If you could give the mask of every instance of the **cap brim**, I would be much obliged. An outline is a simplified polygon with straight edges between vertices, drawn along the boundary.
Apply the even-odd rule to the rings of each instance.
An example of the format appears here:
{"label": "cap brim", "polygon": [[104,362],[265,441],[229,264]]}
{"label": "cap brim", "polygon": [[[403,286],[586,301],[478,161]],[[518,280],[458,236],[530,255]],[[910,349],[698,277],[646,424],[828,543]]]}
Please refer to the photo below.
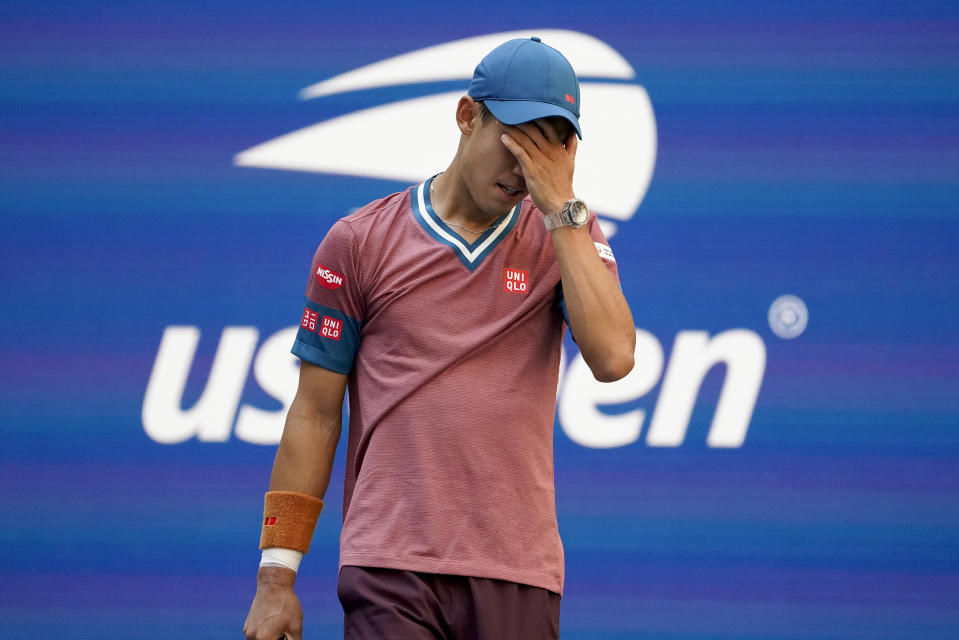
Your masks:
{"label": "cap brim", "polygon": [[483,100],[484,103],[492,114],[501,122],[508,125],[515,125],[546,117],[558,116],[564,118],[572,125],[580,139],[583,137],[577,117],[566,108],[549,103],[532,101],[510,100]]}

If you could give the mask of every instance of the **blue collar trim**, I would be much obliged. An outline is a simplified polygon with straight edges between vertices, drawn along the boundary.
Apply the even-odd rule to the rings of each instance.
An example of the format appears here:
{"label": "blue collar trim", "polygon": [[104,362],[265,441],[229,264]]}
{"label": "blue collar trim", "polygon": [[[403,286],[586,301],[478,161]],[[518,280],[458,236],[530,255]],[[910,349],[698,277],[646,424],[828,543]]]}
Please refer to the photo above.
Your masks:
{"label": "blue collar trim", "polygon": [[413,188],[411,196],[413,214],[417,221],[431,237],[438,242],[451,248],[467,269],[473,271],[511,231],[517,222],[522,202],[518,203],[513,209],[501,217],[474,242],[468,243],[436,214],[432,207],[429,195],[429,186],[435,176]]}

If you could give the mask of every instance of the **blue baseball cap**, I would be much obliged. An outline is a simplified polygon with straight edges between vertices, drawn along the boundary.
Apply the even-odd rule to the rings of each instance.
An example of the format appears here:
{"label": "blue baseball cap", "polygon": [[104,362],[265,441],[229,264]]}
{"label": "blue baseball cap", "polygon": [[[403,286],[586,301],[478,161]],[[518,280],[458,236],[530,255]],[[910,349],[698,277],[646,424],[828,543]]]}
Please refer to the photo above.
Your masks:
{"label": "blue baseball cap", "polygon": [[504,124],[515,125],[545,117],[558,116],[567,119],[582,139],[582,135],[578,118],[580,98],[579,84],[572,66],[561,53],[535,37],[510,40],[497,47],[484,57],[476,67],[467,94],[475,100],[484,102],[491,113]]}

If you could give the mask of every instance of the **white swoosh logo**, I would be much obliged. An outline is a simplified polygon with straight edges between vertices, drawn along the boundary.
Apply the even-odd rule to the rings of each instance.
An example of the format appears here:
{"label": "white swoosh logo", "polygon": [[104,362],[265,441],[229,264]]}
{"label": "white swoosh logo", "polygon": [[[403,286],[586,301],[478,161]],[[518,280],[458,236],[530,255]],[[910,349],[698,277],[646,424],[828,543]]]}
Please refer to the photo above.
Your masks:
{"label": "white swoosh logo", "polygon": [[[465,91],[454,91],[386,104],[321,122],[259,144],[236,155],[233,163],[243,166],[362,176],[416,183],[443,169],[455,152],[459,136],[452,117],[457,100]],[[585,136],[578,149],[574,188],[597,212],[619,221],[633,217],[651,181],[656,155],[656,127],[652,106],[645,90],[639,85],[588,80],[581,82],[582,124]],[[306,99],[342,92],[411,83],[462,79],[468,83],[477,61],[495,46],[511,38],[536,35],[565,54],[580,77],[623,80],[634,77],[634,71],[625,59],[608,45],[591,36],[577,32],[545,29],[496,33],[433,46],[368,65],[303,89],[299,94]],[[612,235],[616,226],[605,220],[607,235]],[[448,121],[449,127],[436,125]]]}

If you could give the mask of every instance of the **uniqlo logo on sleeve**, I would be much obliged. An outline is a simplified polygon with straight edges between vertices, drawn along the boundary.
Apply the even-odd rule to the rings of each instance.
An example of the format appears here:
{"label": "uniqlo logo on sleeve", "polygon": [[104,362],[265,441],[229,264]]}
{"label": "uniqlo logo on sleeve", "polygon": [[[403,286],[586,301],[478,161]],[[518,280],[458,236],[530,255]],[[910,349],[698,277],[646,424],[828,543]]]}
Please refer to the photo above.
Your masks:
{"label": "uniqlo logo on sleeve", "polygon": [[318,263],[316,274],[316,277],[319,284],[325,288],[331,290],[339,288],[344,283],[344,276]]}
{"label": "uniqlo logo on sleeve", "polygon": [[315,333],[318,320],[318,313],[308,308],[305,308],[301,322],[299,326],[310,331]]}
{"label": "uniqlo logo on sleeve", "polygon": [[504,291],[527,295],[529,292],[529,272],[526,270],[522,270],[509,268],[505,268],[504,273]]}
{"label": "uniqlo logo on sleeve", "polygon": [[322,336],[334,340],[340,340],[342,329],[342,321],[328,316],[323,316],[319,333]]}

